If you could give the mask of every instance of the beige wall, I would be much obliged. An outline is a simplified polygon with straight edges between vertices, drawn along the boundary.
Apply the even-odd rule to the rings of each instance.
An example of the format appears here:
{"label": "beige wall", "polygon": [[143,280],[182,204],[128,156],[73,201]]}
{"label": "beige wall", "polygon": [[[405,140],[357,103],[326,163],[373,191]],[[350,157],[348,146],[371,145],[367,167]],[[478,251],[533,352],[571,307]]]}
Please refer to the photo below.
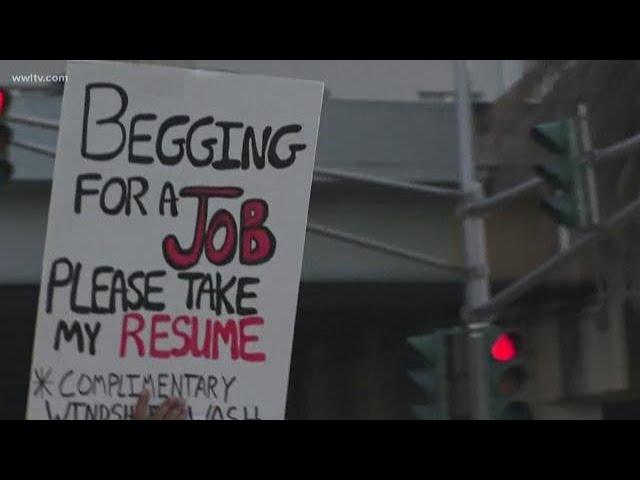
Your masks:
{"label": "beige wall", "polygon": [[[501,280],[516,278],[531,270],[554,254],[558,252],[557,231],[555,224],[539,209],[537,198],[533,197],[518,201],[503,210],[498,211],[487,218],[487,238],[488,254],[494,279]],[[576,261],[570,263],[553,273],[549,278],[555,281],[570,281],[574,282],[584,280],[588,277],[590,257],[583,253]]]}

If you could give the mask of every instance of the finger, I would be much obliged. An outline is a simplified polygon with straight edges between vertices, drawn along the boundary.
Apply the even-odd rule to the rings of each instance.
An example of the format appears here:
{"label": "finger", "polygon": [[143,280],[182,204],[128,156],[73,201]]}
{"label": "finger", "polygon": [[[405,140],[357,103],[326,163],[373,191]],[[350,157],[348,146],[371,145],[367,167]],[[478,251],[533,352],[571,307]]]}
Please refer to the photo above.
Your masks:
{"label": "finger", "polygon": [[188,416],[188,411],[186,405],[183,410],[182,414],[179,419],[182,420],[186,420]]}
{"label": "finger", "polygon": [[148,413],[148,409],[150,396],[150,392],[145,388],[140,394],[137,401],[134,411],[133,418],[136,420],[143,420],[147,417]]}
{"label": "finger", "polygon": [[157,409],[152,418],[155,420],[163,420],[167,416],[168,412],[176,406],[178,402],[178,398],[171,398],[167,400]]}
{"label": "finger", "polygon": [[183,413],[183,408],[179,405],[177,405],[168,412],[165,418],[165,420],[176,420],[180,419]]}
{"label": "finger", "polygon": [[183,399],[179,399],[175,406],[167,414],[165,419],[170,420],[180,420],[186,418],[186,401]]}
{"label": "finger", "polygon": [[181,408],[180,413],[177,419],[180,420],[185,420],[187,417],[187,405],[185,400],[184,399],[180,399],[180,406]]}

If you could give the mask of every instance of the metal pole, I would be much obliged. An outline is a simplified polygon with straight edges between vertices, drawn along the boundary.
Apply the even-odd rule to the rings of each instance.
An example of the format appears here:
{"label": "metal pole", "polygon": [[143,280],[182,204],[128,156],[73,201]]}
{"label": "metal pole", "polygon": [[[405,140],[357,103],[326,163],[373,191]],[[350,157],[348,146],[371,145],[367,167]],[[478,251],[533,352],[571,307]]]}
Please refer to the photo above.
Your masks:
{"label": "metal pole", "polygon": [[418,193],[456,197],[463,195],[459,189],[433,186],[407,182],[399,180],[381,177],[355,172],[350,172],[341,170],[322,168],[314,168],[314,175],[317,176],[357,182],[383,187],[400,189]]}
{"label": "metal pole", "polygon": [[47,146],[31,142],[25,142],[16,140],[12,140],[9,144],[19,148],[32,151],[46,155],[55,158],[56,152],[54,149]]}
{"label": "metal pole", "polygon": [[19,123],[34,126],[39,126],[45,128],[56,130],[60,129],[58,121],[54,120],[37,117],[16,115],[6,115],[5,120],[11,123]]}
{"label": "metal pole", "polygon": [[608,160],[628,154],[632,153],[640,148],[640,132],[620,142],[605,148],[594,150],[593,151],[594,162],[599,162]]}
{"label": "metal pole", "polygon": [[464,276],[470,275],[470,273],[464,266],[460,266],[448,263],[446,260],[433,257],[370,239],[324,226],[308,223],[307,230],[313,233],[364,247],[373,250],[426,264],[434,268],[451,273]]}
{"label": "metal pole", "polygon": [[[478,216],[465,215],[462,221],[464,240],[465,263],[468,269],[475,271],[476,275],[467,279],[465,291],[465,303],[462,314],[468,333],[468,362],[472,411],[472,419],[489,419],[488,367],[485,352],[485,330],[490,318],[468,317],[465,312],[489,302],[489,275],[486,252],[484,220]],[[468,201],[478,202],[483,200],[483,192],[480,184],[476,182],[474,172],[473,149],[474,140],[473,131],[473,123],[469,90],[469,81],[465,60],[455,60],[456,107],[458,131],[460,183]]]}
{"label": "metal pole", "polygon": [[569,249],[571,244],[571,234],[570,230],[566,227],[562,225],[558,225],[557,228],[558,250],[563,251]]}
{"label": "metal pole", "polygon": [[587,106],[583,103],[578,104],[578,117],[581,148],[582,154],[586,157],[585,172],[587,187],[587,193],[589,201],[589,206],[591,221],[593,225],[598,225],[600,221],[599,203],[596,179],[593,164],[593,150],[588,120]]}

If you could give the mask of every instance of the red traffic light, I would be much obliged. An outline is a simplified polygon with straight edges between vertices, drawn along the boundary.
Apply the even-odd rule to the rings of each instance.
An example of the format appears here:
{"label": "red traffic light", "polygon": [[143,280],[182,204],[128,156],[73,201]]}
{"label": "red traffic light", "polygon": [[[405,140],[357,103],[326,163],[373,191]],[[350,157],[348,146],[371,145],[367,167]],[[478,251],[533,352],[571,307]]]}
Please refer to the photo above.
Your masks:
{"label": "red traffic light", "polygon": [[498,362],[509,362],[515,359],[518,354],[518,343],[517,338],[514,334],[508,333],[502,333],[494,340],[491,346],[491,357]]}
{"label": "red traffic light", "polygon": [[0,116],[3,116],[5,112],[6,107],[8,103],[8,94],[4,89],[0,89]]}

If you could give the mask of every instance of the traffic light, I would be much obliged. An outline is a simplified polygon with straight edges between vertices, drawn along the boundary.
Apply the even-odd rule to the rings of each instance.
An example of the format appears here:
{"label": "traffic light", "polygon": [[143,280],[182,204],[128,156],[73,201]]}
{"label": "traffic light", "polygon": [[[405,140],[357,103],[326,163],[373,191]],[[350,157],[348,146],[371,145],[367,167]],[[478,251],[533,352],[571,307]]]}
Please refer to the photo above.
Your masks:
{"label": "traffic light", "polygon": [[8,106],[9,99],[9,95],[7,91],[4,89],[0,88],[0,118],[3,117]]}
{"label": "traffic light", "polygon": [[11,177],[13,172],[13,167],[8,160],[8,150],[11,137],[11,131],[8,126],[4,123],[3,118],[8,108],[9,100],[9,95],[7,91],[3,89],[0,89],[0,186],[1,186],[7,183]]}
{"label": "traffic light", "polygon": [[526,369],[523,340],[522,335],[514,329],[509,329],[492,326],[486,330],[486,347],[488,369],[490,409],[491,418],[498,420],[528,420],[532,419],[531,409],[523,397],[523,389],[529,374]]}
{"label": "traffic light", "polygon": [[584,182],[584,167],[581,162],[577,131],[575,120],[571,118],[554,122],[539,124],[531,129],[531,135],[538,144],[557,157],[553,165],[537,164],[534,168],[536,174],[544,180],[554,191],[553,196],[547,197],[542,200],[542,208],[558,223],[570,227],[587,225],[587,215]]}
{"label": "traffic light", "polygon": [[412,411],[419,420],[443,420],[449,418],[447,369],[448,361],[447,337],[448,333],[444,331],[438,331],[431,334],[413,337],[409,337],[407,341],[420,356],[421,367],[408,372],[409,376],[420,388],[426,397],[426,402],[420,405],[412,405]]}

